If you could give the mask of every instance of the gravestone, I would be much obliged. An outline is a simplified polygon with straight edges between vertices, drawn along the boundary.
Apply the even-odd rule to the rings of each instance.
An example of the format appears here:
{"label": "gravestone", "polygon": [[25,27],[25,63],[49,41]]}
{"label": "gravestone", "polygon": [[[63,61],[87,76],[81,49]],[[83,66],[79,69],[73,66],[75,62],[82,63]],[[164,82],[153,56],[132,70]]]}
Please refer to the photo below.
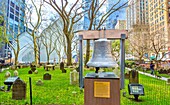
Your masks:
{"label": "gravestone", "polygon": [[77,85],[79,82],[79,73],[75,70],[73,70],[70,74],[70,84],[73,85]]}
{"label": "gravestone", "polygon": [[61,62],[60,65],[60,70],[63,70],[64,68],[64,62]]}
{"label": "gravestone", "polygon": [[170,78],[167,79],[167,84],[170,85]]}
{"label": "gravestone", "polygon": [[159,74],[162,74],[163,72],[163,70],[161,68],[159,71]]}
{"label": "gravestone", "polygon": [[62,73],[66,73],[66,70],[64,69],[63,68]]}
{"label": "gravestone", "polygon": [[9,68],[12,70],[16,70],[18,68],[14,65],[13,65]]}
{"label": "gravestone", "polygon": [[11,76],[11,74],[8,70],[5,74],[6,79],[7,78]]}
{"label": "gravestone", "polygon": [[31,70],[34,72],[36,70],[36,66],[31,64]]}
{"label": "gravestone", "polygon": [[12,90],[12,99],[20,100],[25,99],[26,99],[26,83],[23,81],[19,79],[18,79],[14,82]]}
{"label": "gravestone", "polygon": [[44,74],[43,79],[44,80],[51,80],[51,75],[49,73],[45,73],[47,74]]}
{"label": "gravestone", "polygon": [[38,86],[43,85],[43,82],[40,78],[37,82],[36,80],[36,85],[40,85]]}
{"label": "gravestone", "polygon": [[37,74],[38,74],[38,70],[35,70],[34,73]]}
{"label": "gravestone", "polygon": [[32,70],[30,70],[29,69],[28,74],[32,74]]}
{"label": "gravestone", "polygon": [[168,73],[170,73],[170,69],[169,68]]}
{"label": "gravestone", "polygon": [[163,74],[167,74],[167,70],[163,70]]}
{"label": "gravestone", "polygon": [[129,73],[125,73],[125,79],[129,79]]}
{"label": "gravestone", "polygon": [[14,71],[14,76],[18,76],[18,74],[19,74],[17,70]]}
{"label": "gravestone", "polygon": [[132,71],[129,71],[129,84],[134,83],[139,83],[138,71],[134,70],[130,70]]}

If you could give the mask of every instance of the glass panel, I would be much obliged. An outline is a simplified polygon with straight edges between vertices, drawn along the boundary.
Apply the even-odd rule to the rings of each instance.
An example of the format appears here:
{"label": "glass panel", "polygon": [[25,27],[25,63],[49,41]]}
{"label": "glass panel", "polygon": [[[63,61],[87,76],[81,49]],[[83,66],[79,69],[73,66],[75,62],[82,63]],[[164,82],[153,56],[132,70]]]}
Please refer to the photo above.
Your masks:
{"label": "glass panel", "polygon": [[10,14],[10,18],[13,19],[14,19],[14,15],[12,14]]}

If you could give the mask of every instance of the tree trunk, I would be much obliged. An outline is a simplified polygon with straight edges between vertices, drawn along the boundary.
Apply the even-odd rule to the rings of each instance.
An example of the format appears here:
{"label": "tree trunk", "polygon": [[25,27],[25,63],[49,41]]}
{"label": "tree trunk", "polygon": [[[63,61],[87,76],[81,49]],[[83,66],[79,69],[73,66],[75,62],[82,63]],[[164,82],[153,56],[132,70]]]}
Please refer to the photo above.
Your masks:
{"label": "tree trunk", "polygon": [[67,66],[70,66],[72,63],[72,59],[71,46],[71,40],[68,40],[67,38]]}
{"label": "tree trunk", "polygon": [[90,40],[87,40],[86,51],[86,52],[85,65],[86,65],[89,60],[90,56]]}
{"label": "tree trunk", "polygon": [[139,60],[139,64],[143,63],[142,58],[140,55]]}
{"label": "tree trunk", "polygon": [[36,67],[38,64],[38,49],[36,41],[36,39],[35,37],[33,41],[34,43],[34,55]]}
{"label": "tree trunk", "polygon": [[[14,65],[15,69],[17,69],[18,61],[18,52],[15,52],[14,50],[15,60]],[[10,59],[11,59],[11,58],[10,57]]]}
{"label": "tree trunk", "polygon": [[156,71],[158,67],[159,69],[159,62],[155,60],[155,69]]}
{"label": "tree trunk", "polygon": [[61,56],[62,55],[58,54],[58,63],[62,62],[61,61]]}
{"label": "tree trunk", "polygon": [[50,56],[51,55],[47,54],[47,62],[49,65],[50,61],[49,63],[50,57]]}

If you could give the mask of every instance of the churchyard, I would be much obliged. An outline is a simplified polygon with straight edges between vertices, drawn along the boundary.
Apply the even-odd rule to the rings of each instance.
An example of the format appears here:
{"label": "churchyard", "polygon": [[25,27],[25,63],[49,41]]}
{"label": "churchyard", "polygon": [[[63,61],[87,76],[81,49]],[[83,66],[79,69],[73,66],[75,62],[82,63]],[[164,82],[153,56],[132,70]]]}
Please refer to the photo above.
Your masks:
{"label": "churchyard", "polygon": [[[84,90],[79,88],[78,84],[76,85],[71,85],[70,82],[70,74],[73,69],[74,71],[74,68],[66,68],[64,69],[68,72],[64,73],[63,74],[59,67],[54,70],[51,69],[47,71],[42,67],[41,68],[37,68],[38,72],[38,73],[32,72],[34,73],[30,74],[27,72],[31,69],[29,68],[24,68],[18,69],[18,77],[26,83],[26,98],[22,100],[20,100],[12,99],[12,86],[9,92],[4,91],[0,91],[0,105],[19,105],[30,104],[30,92],[29,81],[29,77],[31,77],[32,81],[32,101],[33,105],[37,104],[40,105],[54,104],[61,105],[83,105],[84,103]],[[143,96],[139,96],[139,100],[138,101],[134,100],[134,99],[133,95],[129,95],[128,92],[128,87],[129,80],[125,78],[125,89],[121,90],[121,96],[120,102],[121,100],[121,105],[169,105],[170,103],[170,85],[167,85],[166,82],[158,79],[139,74],[139,83],[143,85],[144,87],[144,91],[145,95]],[[11,74],[11,76],[14,76],[14,70],[5,70],[4,71],[0,73],[0,86],[4,86],[5,86],[5,90],[7,89],[7,85],[4,85],[4,81],[6,80],[5,75],[6,71],[9,71]],[[44,80],[44,74],[47,74],[46,73],[51,75],[51,78],[48,80]],[[90,72],[94,72],[94,70],[85,69],[84,74],[85,75]],[[39,83],[41,84],[36,84]]]}

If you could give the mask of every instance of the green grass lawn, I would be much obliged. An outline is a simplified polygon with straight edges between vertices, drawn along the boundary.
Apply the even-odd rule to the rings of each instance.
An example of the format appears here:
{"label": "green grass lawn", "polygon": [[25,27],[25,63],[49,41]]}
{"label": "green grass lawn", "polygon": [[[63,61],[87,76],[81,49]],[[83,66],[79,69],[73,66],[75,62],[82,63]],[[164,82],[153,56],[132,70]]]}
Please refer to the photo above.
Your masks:
{"label": "green grass lawn", "polygon": [[[83,105],[84,103],[84,91],[81,91],[78,85],[74,86],[75,85],[70,85],[70,71],[71,70],[67,69],[67,73],[61,73],[61,70],[57,69],[52,71],[52,70],[47,72],[52,75],[52,80],[43,80],[43,76],[47,71],[46,71],[42,68],[38,68],[38,74],[28,74],[29,67],[24,69],[19,69],[19,77],[27,83],[27,95],[25,100],[12,100],[12,91],[8,92],[6,92],[0,91],[0,105],[9,105],[14,104],[12,105],[17,105],[21,104],[22,105],[26,103],[30,103],[29,94],[29,77],[33,78],[32,79],[33,97],[33,104],[41,104],[39,105],[46,104],[57,104],[62,105],[60,104],[68,105],[72,105],[74,104],[79,105]],[[136,102],[132,96],[128,94],[127,83],[128,85],[128,80],[126,80],[125,89],[121,90],[121,105],[170,105],[170,86],[166,85],[166,83],[167,82],[156,79],[142,75],[139,76],[140,80],[140,83],[144,85],[145,91],[145,96],[140,96],[139,98],[139,102]],[[6,71],[3,71],[0,75],[0,86],[4,86],[4,82],[6,78],[4,76]],[[38,86],[36,85],[36,81],[40,79],[44,81],[44,85],[42,86]],[[125,97],[122,96],[122,92],[126,92],[127,93]],[[88,72],[93,72],[95,71],[91,71],[87,70],[88,71],[85,71],[84,75]],[[13,76],[13,71],[9,70],[11,73]],[[76,92],[76,94],[72,93]]]}

